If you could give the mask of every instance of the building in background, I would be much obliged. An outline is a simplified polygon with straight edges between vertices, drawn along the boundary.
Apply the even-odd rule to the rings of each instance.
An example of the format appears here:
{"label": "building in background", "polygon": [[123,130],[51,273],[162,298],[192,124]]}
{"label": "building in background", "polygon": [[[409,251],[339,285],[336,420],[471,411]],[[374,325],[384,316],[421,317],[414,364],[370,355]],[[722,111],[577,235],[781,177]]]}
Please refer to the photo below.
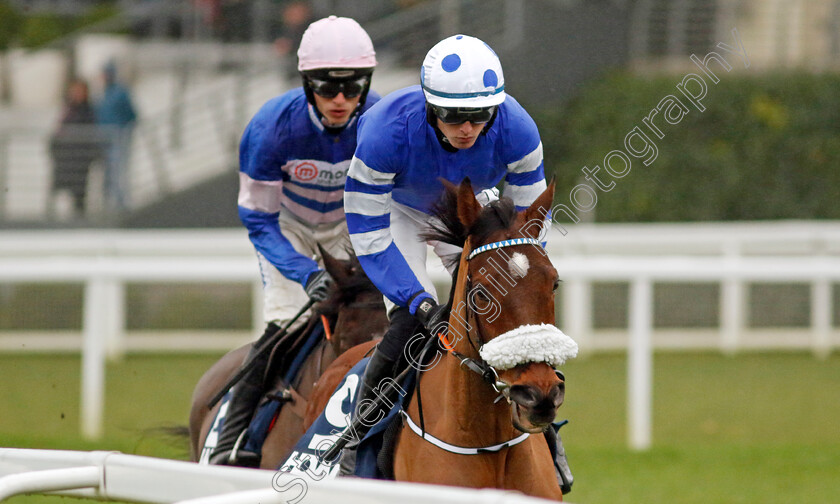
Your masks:
{"label": "building in background", "polygon": [[[203,184],[217,183],[216,195],[235,182],[236,142],[250,112],[267,98],[297,84],[294,74],[285,73],[274,42],[282,31],[282,11],[288,2],[269,0],[159,0],[98,2],[5,0],[6,5],[31,15],[52,14],[80,18],[105,4],[118,14],[37,50],[10,48],[0,55],[0,153],[0,226],[50,225],[48,208],[49,178],[48,135],[58,113],[66,81],[75,74],[88,77],[108,57],[116,57],[126,68],[141,120],[138,124],[127,182],[134,199],[123,219],[107,221],[107,225],[196,224],[199,217],[205,225],[235,225],[235,216],[188,211],[183,208],[221,208],[221,202],[196,201],[190,194],[212,194]],[[732,32],[735,28],[749,57],[750,71],[797,67],[818,71],[837,68],[840,57],[840,0],[312,0],[307,3],[314,18],[334,13],[359,19],[374,39],[383,63],[376,82],[384,92],[415,82],[417,68],[429,46],[441,37],[460,32],[480,37],[496,49],[505,65],[508,88],[526,107],[535,108],[572,98],[584,83],[613,68],[628,68],[638,71],[682,71],[693,66],[689,55],[706,55],[719,42],[734,44]],[[223,20],[236,23],[236,36],[220,29]],[[92,172],[92,184],[102,178]],[[131,35],[109,35],[116,31]]]}

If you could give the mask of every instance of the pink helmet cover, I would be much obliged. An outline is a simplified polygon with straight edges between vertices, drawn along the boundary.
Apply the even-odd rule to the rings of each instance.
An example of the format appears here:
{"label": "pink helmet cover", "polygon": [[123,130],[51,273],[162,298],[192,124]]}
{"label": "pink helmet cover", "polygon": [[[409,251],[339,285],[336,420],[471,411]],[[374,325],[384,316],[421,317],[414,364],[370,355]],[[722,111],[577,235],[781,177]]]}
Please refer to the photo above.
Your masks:
{"label": "pink helmet cover", "polygon": [[329,16],[312,23],[304,33],[297,53],[298,57],[298,70],[303,71],[330,68],[373,68],[376,64],[375,53],[371,39],[366,32],[355,20],[344,17]]}

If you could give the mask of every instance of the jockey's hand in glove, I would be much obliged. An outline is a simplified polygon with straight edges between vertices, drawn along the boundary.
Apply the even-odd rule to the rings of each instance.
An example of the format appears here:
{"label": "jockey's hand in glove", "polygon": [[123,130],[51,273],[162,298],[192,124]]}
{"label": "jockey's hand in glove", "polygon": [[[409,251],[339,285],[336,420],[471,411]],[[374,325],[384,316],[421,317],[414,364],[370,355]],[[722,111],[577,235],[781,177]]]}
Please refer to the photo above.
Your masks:
{"label": "jockey's hand in glove", "polygon": [[311,300],[317,302],[324,301],[328,296],[330,288],[333,283],[331,276],[325,270],[318,270],[310,275],[305,285],[304,290]]}
{"label": "jockey's hand in glove", "polygon": [[448,305],[439,305],[431,298],[425,298],[418,306],[415,312],[415,316],[432,335],[436,335],[436,332],[446,331],[446,326],[441,326],[441,322],[445,324],[448,320],[449,309]]}
{"label": "jockey's hand in glove", "polygon": [[499,196],[500,194],[498,189],[494,187],[487,189],[483,190],[476,194],[476,199],[482,207],[487,205],[495,201],[499,200]]}

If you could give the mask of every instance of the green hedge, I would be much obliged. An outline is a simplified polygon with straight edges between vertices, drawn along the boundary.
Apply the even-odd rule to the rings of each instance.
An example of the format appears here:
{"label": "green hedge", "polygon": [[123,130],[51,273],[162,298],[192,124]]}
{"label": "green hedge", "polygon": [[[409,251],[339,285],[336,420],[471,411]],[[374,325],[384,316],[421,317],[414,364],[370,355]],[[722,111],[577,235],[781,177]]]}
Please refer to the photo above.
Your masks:
{"label": "green hedge", "polygon": [[119,12],[113,1],[106,1],[90,7],[77,17],[64,16],[47,11],[34,13],[19,12],[8,1],[0,0],[0,51],[12,47],[37,48],[83,28],[114,16]]}
{"label": "green hedge", "polygon": [[[560,106],[532,111],[543,137],[547,173],[557,175],[558,187],[555,201],[570,206],[570,190],[582,182],[594,188],[596,183],[583,180],[582,166],[603,168],[597,174],[603,185],[616,184],[610,191],[597,190],[597,203],[594,208],[596,222],[787,219],[840,218],[840,76],[832,74],[787,73],[771,74],[722,74],[717,85],[706,76],[707,94],[701,102],[706,111],[701,112],[676,89],[685,74],[652,77],[612,74],[588,83],[575,98]],[[605,154],[617,149],[628,153],[623,140],[637,125],[659,149],[656,158],[646,167],[641,160],[628,155],[632,162],[630,172],[621,178],[614,178],[603,170]],[[659,114],[654,120],[664,137],[660,139],[642,121],[668,94],[678,97],[690,111],[676,124],[667,124]],[[582,191],[579,209],[587,207],[586,193]],[[640,138],[631,145],[641,150]],[[588,212],[574,211],[581,218]]]}

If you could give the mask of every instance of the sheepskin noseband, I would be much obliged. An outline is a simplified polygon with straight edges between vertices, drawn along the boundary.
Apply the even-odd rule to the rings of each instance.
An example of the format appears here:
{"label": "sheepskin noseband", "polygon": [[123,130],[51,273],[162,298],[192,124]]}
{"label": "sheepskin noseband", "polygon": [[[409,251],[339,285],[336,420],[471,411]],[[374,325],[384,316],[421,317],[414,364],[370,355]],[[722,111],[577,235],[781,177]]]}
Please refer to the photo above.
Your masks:
{"label": "sheepskin noseband", "polygon": [[531,362],[544,362],[556,368],[564,364],[566,360],[576,357],[578,352],[578,346],[576,342],[555,326],[543,323],[538,325],[530,324],[524,325],[502,334],[483,345],[479,351],[481,358],[494,368],[502,370],[512,368],[519,365]]}

